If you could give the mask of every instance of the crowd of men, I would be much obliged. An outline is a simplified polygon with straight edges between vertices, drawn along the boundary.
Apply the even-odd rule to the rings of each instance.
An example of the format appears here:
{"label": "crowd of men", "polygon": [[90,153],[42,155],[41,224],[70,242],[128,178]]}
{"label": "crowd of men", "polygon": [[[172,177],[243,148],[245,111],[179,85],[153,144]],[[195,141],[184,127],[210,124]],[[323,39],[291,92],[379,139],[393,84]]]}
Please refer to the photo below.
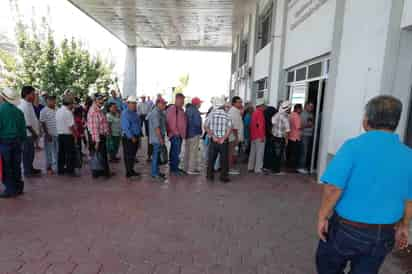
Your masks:
{"label": "crowd of men", "polygon": [[[234,96],[230,102],[211,108],[203,122],[200,108],[203,102],[198,98],[193,98],[190,103],[185,105],[185,95],[176,93],[174,104],[169,104],[159,95],[154,102],[144,96],[138,101],[134,95],[122,100],[114,90],[109,100],[99,93],[85,100],[83,104],[68,90],[61,99],[61,106],[57,108],[57,97],[44,93],[38,94],[32,86],[24,86],[20,93],[8,88],[0,91],[0,151],[2,166],[2,179],[5,189],[0,198],[15,197],[24,193],[23,169],[24,177],[41,176],[41,171],[33,166],[38,140],[43,135],[47,174],[78,177],[83,164],[84,153],[83,144],[88,146],[92,177],[111,177],[110,164],[119,163],[119,146],[123,145],[123,157],[127,178],[137,177],[141,174],[134,168],[144,132],[147,137],[147,159],[151,164],[151,176],[155,182],[164,182],[166,175],[160,172],[159,166],[168,162],[170,176],[195,176],[201,174],[200,148],[203,141],[207,180],[214,181],[216,172],[220,172],[220,182],[230,183],[229,175],[240,175],[238,167],[243,155],[247,163],[249,173],[281,175],[285,171],[307,174],[314,130],[314,105],[309,102],[304,106],[286,101],[280,103],[278,108],[267,106],[257,99],[256,107],[249,104],[244,105],[240,97]],[[402,111],[402,102],[391,96],[379,96],[371,100],[366,106],[363,124],[366,133],[346,142],[336,154],[321,179],[325,183],[323,198],[318,220],[318,232],[320,239],[316,260],[318,274],[343,273],[347,263],[351,262],[351,273],[376,274],[388,253],[395,247],[404,248],[408,245],[410,222],[412,218],[412,150],[401,143],[395,131],[399,123]],[[170,144],[169,157],[165,155],[167,138]],[[183,164],[180,163],[183,145],[184,149]]]}
{"label": "crowd of men", "polygon": [[[240,161],[240,155],[249,155],[248,164],[249,171],[259,174],[281,174],[281,163],[284,159],[284,149],[287,148],[287,161],[289,170],[306,173],[308,148],[313,134],[313,104],[308,103],[303,114],[301,105],[296,105],[292,114],[291,110],[292,106],[288,101],[283,102],[278,110],[258,102],[256,109],[250,104],[244,105],[242,99],[237,96],[233,97],[230,103],[223,103],[210,109],[204,120],[200,111],[203,102],[195,96],[188,104],[184,95],[180,93],[176,94],[173,104],[168,104],[159,94],[154,103],[149,97],[143,96],[138,100],[134,95],[122,100],[117,91],[113,90],[109,99],[98,93],[82,102],[68,90],[61,98],[37,91],[31,86],[24,86],[20,93],[8,88],[1,91],[2,104],[0,110],[6,113],[1,118],[0,139],[3,145],[2,158],[17,157],[12,168],[4,168],[6,188],[1,197],[13,197],[24,191],[19,162],[21,154],[24,177],[41,176],[42,172],[33,166],[37,145],[42,138],[46,163],[45,169],[48,175],[70,176],[78,177],[83,166],[85,153],[88,149],[93,178],[113,176],[109,165],[120,162],[119,149],[121,145],[127,178],[136,177],[141,175],[134,167],[144,134],[147,138],[147,161],[151,163],[151,176],[156,181],[163,182],[167,176],[159,171],[161,153],[165,151],[167,140],[169,141],[169,172],[171,176],[200,175],[202,165],[200,161],[201,142],[204,146],[204,157],[207,163],[207,178],[213,181],[216,171],[220,171],[220,180],[224,183],[230,182],[229,175],[240,175],[237,165]],[[8,115],[8,112],[18,112],[20,115]],[[15,185],[21,185],[18,191]]]}

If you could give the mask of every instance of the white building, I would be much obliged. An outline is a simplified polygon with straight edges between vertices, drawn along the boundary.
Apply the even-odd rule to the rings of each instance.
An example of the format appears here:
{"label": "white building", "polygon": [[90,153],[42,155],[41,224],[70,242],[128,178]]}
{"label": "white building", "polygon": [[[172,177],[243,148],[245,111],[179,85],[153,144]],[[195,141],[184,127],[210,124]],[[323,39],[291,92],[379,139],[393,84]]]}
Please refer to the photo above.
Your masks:
{"label": "white building", "polygon": [[404,111],[398,132],[408,144],[412,144],[412,123],[410,106],[412,81],[412,0],[250,0],[235,2],[235,23],[233,29],[233,50],[231,93],[239,95],[249,102],[264,97],[268,104],[276,106],[280,100],[290,99],[295,103],[314,102],[316,106],[316,118],[315,147],[312,158],[313,171],[322,171],[344,141],[362,132],[361,122],[365,103],[372,97],[381,94],[391,94],[401,99],[404,104]]}

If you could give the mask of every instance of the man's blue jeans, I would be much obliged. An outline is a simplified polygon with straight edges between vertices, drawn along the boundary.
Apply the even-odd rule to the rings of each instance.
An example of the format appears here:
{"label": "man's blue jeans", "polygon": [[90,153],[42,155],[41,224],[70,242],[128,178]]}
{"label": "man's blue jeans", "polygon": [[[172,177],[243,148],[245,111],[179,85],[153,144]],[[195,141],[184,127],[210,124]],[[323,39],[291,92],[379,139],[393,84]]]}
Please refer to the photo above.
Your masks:
{"label": "man's blue jeans", "polygon": [[161,145],[159,144],[153,144],[152,162],[151,165],[151,175],[155,177],[155,176],[159,176],[159,161],[160,149]]}
{"label": "man's blue jeans", "polygon": [[173,172],[179,172],[179,168],[180,158],[182,143],[182,139],[181,137],[173,136],[170,140],[171,144],[170,153],[170,171]]}
{"label": "man's blue jeans", "polygon": [[46,169],[48,170],[52,170],[56,172],[57,172],[57,161],[58,147],[58,143],[57,136],[51,136],[51,138],[49,141],[46,136],[44,139],[44,145],[46,160]]}
{"label": "man's blue jeans", "polygon": [[325,243],[321,240],[319,243],[316,259],[318,274],[343,274],[348,262],[350,262],[350,274],[377,274],[385,258],[393,249],[395,241],[395,230],[392,228],[357,228],[341,222],[336,214],[330,221],[328,237],[328,241]]}

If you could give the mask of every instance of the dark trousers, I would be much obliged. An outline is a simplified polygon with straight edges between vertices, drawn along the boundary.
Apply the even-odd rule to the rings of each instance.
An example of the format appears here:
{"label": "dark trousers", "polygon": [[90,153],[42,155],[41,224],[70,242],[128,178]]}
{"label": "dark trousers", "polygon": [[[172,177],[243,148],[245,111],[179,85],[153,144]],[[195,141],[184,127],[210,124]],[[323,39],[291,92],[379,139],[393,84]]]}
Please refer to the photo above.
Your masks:
{"label": "dark trousers", "polygon": [[300,160],[301,146],[301,141],[293,141],[289,140],[287,148],[287,162],[288,168],[293,169],[297,169],[299,160]]}
{"label": "dark trousers", "polygon": [[147,115],[140,115],[141,126],[142,130],[144,125],[145,130],[145,134],[147,138],[147,156],[149,160],[152,156],[153,150],[153,146],[154,145],[150,144],[149,131],[149,122],[150,121],[146,120]]}
{"label": "dark trousers", "polygon": [[134,168],[136,157],[136,156],[138,149],[138,143],[140,142],[133,143],[132,140],[125,137],[124,136],[122,140],[123,148],[123,154],[126,172],[126,175],[130,175],[134,173]]}
{"label": "dark trousers", "polygon": [[279,138],[272,136],[271,136],[266,139],[265,149],[264,160],[264,168],[269,170],[273,172],[274,173],[280,173],[282,160],[285,146],[285,139],[283,138]]}
{"label": "dark trousers", "polygon": [[35,153],[34,138],[30,136],[29,135],[23,143],[23,149],[22,153],[23,163],[24,175],[31,175],[33,172],[33,164],[35,157]]}
{"label": "dark trousers", "polygon": [[182,145],[182,141],[183,141],[181,137],[173,136],[170,140],[171,144],[170,151],[170,171],[173,172],[178,172],[179,170],[180,157]]}
{"label": "dark trousers", "polygon": [[[99,146],[99,150],[96,152],[100,154],[101,164],[104,170],[100,171],[93,171],[92,174],[93,177],[105,176],[106,177],[110,176],[110,170],[108,160],[108,156],[106,142],[106,136],[101,135],[100,138]],[[96,153],[95,148],[95,142],[91,141],[91,144],[90,149],[92,154]]]}
{"label": "dark trousers", "polygon": [[11,139],[9,140],[0,140],[0,157],[2,158],[3,168],[3,183],[5,187],[4,193],[8,195],[14,195],[18,194],[23,193],[24,187],[24,183],[22,179],[21,171],[22,151],[22,143],[16,139]]}
{"label": "dark trousers", "polygon": [[350,274],[378,274],[380,268],[385,258],[393,249],[395,241],[395,232],[394,228],[357,228],[341,222],[341,219],[336,215],[330,220],[328,238],[327,242],[320,241],[317,252],[316,259],[318,274],[343,274],[348,263],[350,262],[351,268]]}
{"label": "dark trousers", "polygon": [[229,146],[228,142],[221,144],[216,143],[212,140],[210,140],[210,143],[208,147],[208,151],[207,172],[207,178],[212,179],[214,178],[214,168],[217,157],[219,156],[219,161],[221,170],[220,179],[226,179],[228,178],[229,160],[229,156],[228,152],[229,150]]}
{"label": "dark trousers", "polygon": [[59,135],[58,136],[58,164],[57,162],[58,170],[58,174],[61,175],[65,174],[65,173],[69,174],[73,174],[74,173],[76,154],[75,140],[73,136],[74,135],[65,134],[61,134]]}

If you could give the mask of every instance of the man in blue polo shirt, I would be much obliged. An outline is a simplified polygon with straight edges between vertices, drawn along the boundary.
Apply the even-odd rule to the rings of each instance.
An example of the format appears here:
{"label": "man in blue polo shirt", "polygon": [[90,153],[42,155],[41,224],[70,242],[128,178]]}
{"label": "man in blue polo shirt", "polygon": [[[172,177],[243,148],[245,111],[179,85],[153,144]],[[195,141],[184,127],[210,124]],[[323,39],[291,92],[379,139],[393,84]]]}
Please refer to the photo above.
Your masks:
{"label": "man in blue polo shirt", "polygon": [[325,184],[321,207],[319,211],[318,232],[320,239],[317,255],[317,264],[318,274],[342,274],[350,261],[351,274],[377,274],[386,256],[395,247],[402,249],[407,247],[408,243],[409,224],[412,217],[412,169],[410,165],[412,161],[412,150],[401,143],[398,135],[394,134],[400,120],[402,109],[402,103],[396,98],[389,96],[380,96],[371,100],[366,106],[363,126],[366,132],[358,137],[347,141],[340,149],[328,167],[321,179]]}

